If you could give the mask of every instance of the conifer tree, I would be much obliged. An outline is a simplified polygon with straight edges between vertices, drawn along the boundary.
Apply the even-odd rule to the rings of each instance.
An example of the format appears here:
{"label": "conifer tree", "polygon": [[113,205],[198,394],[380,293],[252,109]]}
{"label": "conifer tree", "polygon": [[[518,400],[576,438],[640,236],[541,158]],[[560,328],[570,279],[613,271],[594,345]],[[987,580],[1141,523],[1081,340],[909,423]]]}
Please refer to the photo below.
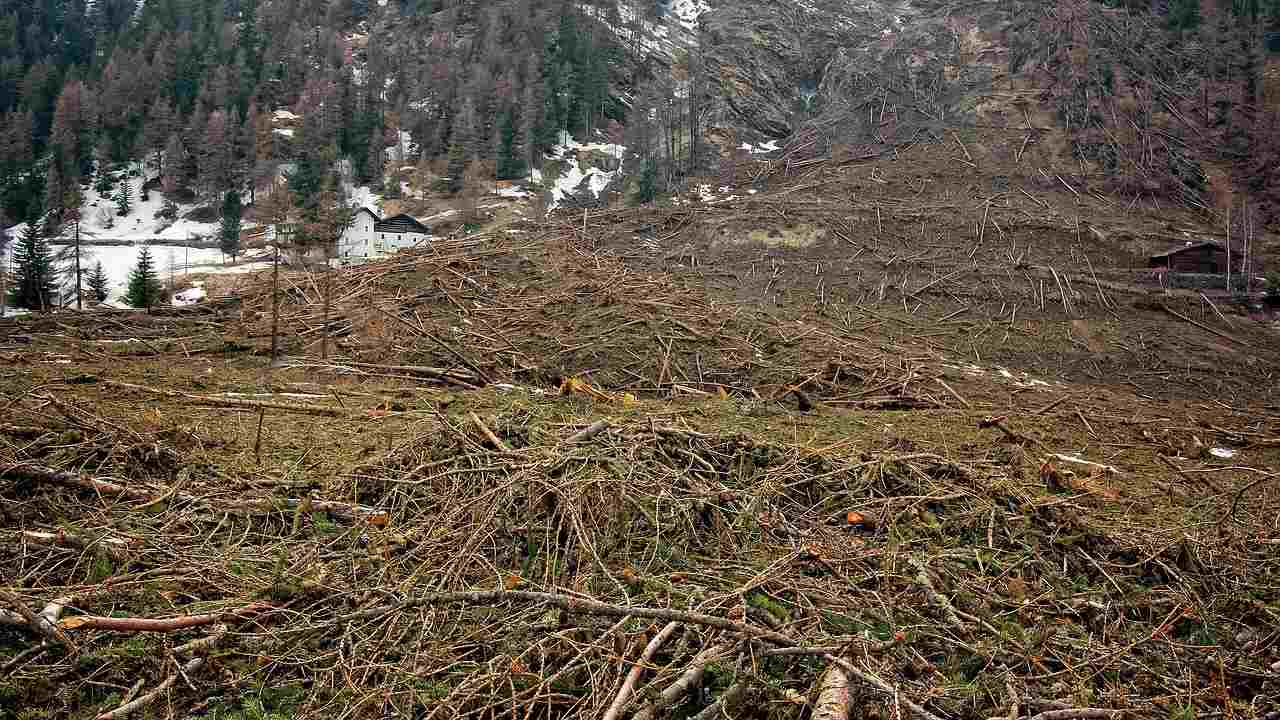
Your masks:
{"label": "conifer tree", "polygon": [[644,164],[642,173],[640,177],[636,197],[637,203],[641,204],[653,201],[657,196],[658,189],[657,182],[657,169],[656,164],[653,159],[647,159]]}
{"label": "conifer tree", "polygon": [[144,308],[150,311],[151,307],[161,299],[162,288],[149,249],[144,245],[139,252],[137,263],[130,275],[124,300],[130,305],[136,308]]}
{"label": "conifer tree", "polygon": [[523,157],[516,146],[517,140],[516,124],[513,110],[509,110],[504,114],[500,130],[500,138],[496,161],[496,174],[498,179],[509,179],[521,177],[525,171]]}
{"label": "conifer tree", "polygon": [[122,217],[128,215],[132,208],[132,194],[131,185],[127,179],[122,181],[118,189],[114,198],[117,208],[117,214]]}
{"label": "conifer tree", "polygon": [[56,236],[61,233],[63,200],[67,191],[68,183],[64,181],[64,177],[58,163],[51,163],[45,179],[45,194],[44,207],[47,212],[45,223],[44,234],[48,236]]}
{"label": "conifer tree", "polygon": [[170,136],[174,133],[177,123],[174,115],[174,111],[167,98],[162,94],[160,98],[153,106],[150,113],[147,117],[144,132],[144,143],[148,151],[154,154],[153,160],[158,174],[164,174],[166,168],[164,163],[166,145]]}
{"label": "conifer tree", "polygon": [[86,281],[89,287],[95,302],[100,303],[105,302],[109,296],[110,283],[99,260],[89,272]]}
{"label": "conifer tree", "polygon": [[22,307],[32,310],[44,310],[53,307],[56,294],[56,271],[51,251],[38,223],[30,223],[15,244],[13,258],[15,282],[12,291],[11,301],[14,306]]}
{"label": "conifer tree", "polygon": [[241,222],[241,202],[238,191],[228,191],[224,197],[219,231],[220,249],[223,254],[232,256],[233,262],[241,252],[240,240]]}
{"label": "conifer tree", "polygon": [[469,98],[465,98],[453,120],[453,127],[448,155],[448,180],[450,192],[456,193],[461,190],[465,182],[464,178],[469,160],[475,156],[473,145],[476,122],[476,112],[474,102]]}
{"label": "conifer tree", "polygon": [[110,191],[113,180],[110,171],[111,160],[110,147],[108,141],[104,140],[98,144],[95,153],[95,176],[94,189],[100,195],[104,195]]}

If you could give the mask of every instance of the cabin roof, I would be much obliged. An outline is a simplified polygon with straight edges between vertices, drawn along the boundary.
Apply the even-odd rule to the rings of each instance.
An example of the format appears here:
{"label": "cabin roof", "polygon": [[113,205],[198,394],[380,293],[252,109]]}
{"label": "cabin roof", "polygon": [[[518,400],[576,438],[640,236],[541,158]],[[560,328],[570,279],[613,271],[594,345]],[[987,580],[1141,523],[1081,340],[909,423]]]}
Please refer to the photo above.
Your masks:
{"label": "cabin roof", "polygon": [[1169,257],[1180,254],[1188,251],[1209,248],[1214,250],[1225,251],[1223,247],[1216,242],[1208,241],[1201,241],[1199,242],[1190,242],[1180,246],[1173,247],[1163,252],[1157,253],[1150,256],[1152,259]]}
{"label": "cabin roof", "polygon": [[410,232],[415,232],[425,234],[429,234],[429,229],[415,218],[405,213],[400,213],[377,222],[375,225],[375,231],[380,232],[393,232],[397,233]]}

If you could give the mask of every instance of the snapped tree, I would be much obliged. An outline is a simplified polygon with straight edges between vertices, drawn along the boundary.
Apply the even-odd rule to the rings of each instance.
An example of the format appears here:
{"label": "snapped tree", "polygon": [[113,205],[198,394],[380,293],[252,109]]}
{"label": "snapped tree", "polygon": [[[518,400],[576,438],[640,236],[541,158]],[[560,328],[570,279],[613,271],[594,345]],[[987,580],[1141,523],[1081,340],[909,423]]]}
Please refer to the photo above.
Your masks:
{"label": "snapped tree", "polygon": [[153,259],[148,248],[144,246],[140,250],[135,268],[131,271],[124,301],[136,308],[144,308],[148,310],[161,299],[162,287],[157,275]]}

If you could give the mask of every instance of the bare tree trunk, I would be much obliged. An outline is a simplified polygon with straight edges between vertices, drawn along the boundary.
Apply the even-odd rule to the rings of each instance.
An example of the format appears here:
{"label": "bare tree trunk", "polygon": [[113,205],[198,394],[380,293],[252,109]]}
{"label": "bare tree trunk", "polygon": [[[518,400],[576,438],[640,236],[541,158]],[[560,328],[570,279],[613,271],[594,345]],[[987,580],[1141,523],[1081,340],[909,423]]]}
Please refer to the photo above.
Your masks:
{"label": "bare tree trunk", "polygon": [[7,245],[0,248],[0,317],[3,317],[7,311],[7,297],[8,289],[7,284],[10,263],[9,256],[9,251]]}
{"label": "bare tree trunk", "polygon": [[273,368],[278,358],[278,334],[279,312],[279,244],[278,237],[274,247],[273,261],[272,296],[272,319],[270,364]]}
{"label": "bare tree trunk", "polygon": [[76,287],[76,304],[77,310],[82,310],[82,286],[80,232],[80,222],[77,218],[75,228],[75,265]]}
{"label": "bare tree trunk", "polygon": [[329,324],[331,301],[332,268],[326,260],[325,275],[323,313],[323,324],[321,353],[322,359],[327,361],[328,357],[328,345],[330,329]]}

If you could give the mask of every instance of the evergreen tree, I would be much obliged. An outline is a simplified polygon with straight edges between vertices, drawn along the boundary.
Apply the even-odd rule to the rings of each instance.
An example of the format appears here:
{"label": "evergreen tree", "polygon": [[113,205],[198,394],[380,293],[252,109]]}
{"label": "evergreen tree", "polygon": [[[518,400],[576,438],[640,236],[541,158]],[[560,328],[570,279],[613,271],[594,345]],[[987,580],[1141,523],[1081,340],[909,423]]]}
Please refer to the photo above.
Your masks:
{"label": "evergreen tree", "polygon": [[110,171],[111,161],[110,144],[104,140],[99,143],[95,152],[95,177],[94,188],[101,196],[110,192],[113,180]]}
{"label": "evergreen tree", "polygon": [[636,195],[636,200],[638,204],[650,202],[656,199],[658,191],[657,178],[657,169],[656,164],[652,159],[648,159],[644,164],[643,171],[639,179],[639,183]]}
{"label": "evergreen tree", "polygon": [[99,260],[89,272],[86,280],[95,302],[100,303],[105,302],[109,296],[110,283]]}
{"label": "evergreen tree", "polygon": [[137,263],[130,275],[124,300],[130,305],[136,308],[144,308],[148,310],[161,299],[162,289],[149,249],[144,245],[139,252]]}
{"label": "evergreen tree", "polygon": [[457,193],[464,187],[465,175],[468,162],[475,155],[473,146],[476,114],[475,106],[470,98],[465,98],[453,120],[453,127],[448,154],[448,182],[450,192]]}
{"label": "evergreen tree", "polygon": [[50,163],[48,174],[46,176],[44,206],[47,212],[44,231],[47,236],[56,236],[61,233],[63,200],[67,192],[68,184],[65,180],[58,163]]}
{"label": "evergreen tree", "polygon": [[166,96],[162,94],[159,100],[155,102],[147,118],[144,133],[144,142],[148,151],[154,154],[153,160],[158,174],[163,174],[166,169],[164,162],[166,144],[177,125],[173,109]]}
{"label": "evergreen tree", "polygon": [[13,305],[33,310],[43,310],[53,307],[56,297],[56,271],[51,251],[38,223],[31,222],[15,244],[13,258],[15,281],[12,291],[11,300]]}
{"label": "evergreen tree", "polygon": [[514,110],[509,110],[504,114],[500,130],[500,139],[496,161],[496,174],[498,179],[510,179],[522,177],[525,173],[525,169],[523,157],[516,146],[517,136]]}
{"label": "evergreen tree", "polygon": [[369,132],[367,147],[367,156],[365,162],[365,176],[368,180],[370,187],[376,191],[381,190],[384,185],[385,165],[382,133],[375,127]]}
{"label": "evergreen tree", "polygon": [[230,255],[234,261],[240,253],[241,208],[241,202],[238,191],[227,191],[224,197],[219,234],[220,242],[220,249],[223,254]]}
{"label": "evergreen tree", "polygon": [[117,207],[117,214],[122,217],[128,215],[132,208],[132,195],[131,184],[126,178],[120,185],[114,197],[114,201]]}
{"label": "evergreen tree", "polygon": [[1199,0],[1172,0],[1169,4],[1167,21],[1171,30],[1192,31],[1200,25],[1201,21]]}
{"label": "evergreen tree", "polygon": [[58,98],[52,121],[50,141],[54,162],[58,164],[62,177],[69,181],[77,179],[92,167],[94,116],[90,103],[89,93],[83,80],[68,80]]}

